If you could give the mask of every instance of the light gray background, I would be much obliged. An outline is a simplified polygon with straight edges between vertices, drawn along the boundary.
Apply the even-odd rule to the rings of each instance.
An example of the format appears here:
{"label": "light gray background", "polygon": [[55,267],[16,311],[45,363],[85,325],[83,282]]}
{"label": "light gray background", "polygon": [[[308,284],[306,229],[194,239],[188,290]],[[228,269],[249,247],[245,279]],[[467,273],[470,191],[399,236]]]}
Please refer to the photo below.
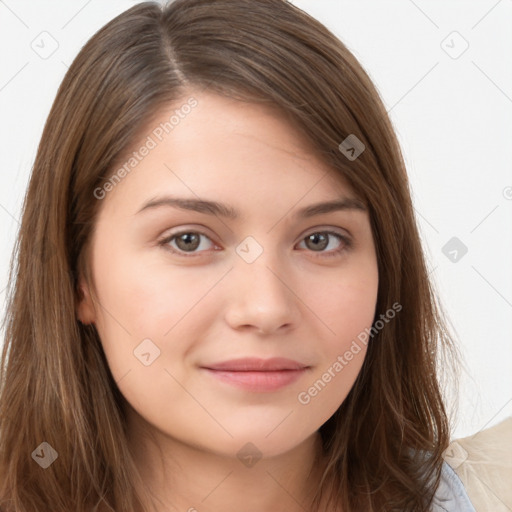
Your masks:
{"label": "light gray background", "polygon": [[[512,0],[450,1],[402,0],[384,1],[292,0],[294,4],[309,12],[334,32],[358,58],[378,88],[398,134],[412,184],[415,205],[432,276],[446,310],[457,333],[466,362],[466,371],[462,373],[459,415],[452,418],[455,425],[454,438],[471,435],[512,415],[512,175],[511,170],[512,124]],[[19,222],[22,201],[44,123],[64,73],[84,43],[107,21],[138,2],[126,0],[51,1],[0,0],[0,235],[0,298],[4,312],[8,266]],[[459,247],[445,245],[455,236]],[[460,242],[469,249],[462,256]]]}

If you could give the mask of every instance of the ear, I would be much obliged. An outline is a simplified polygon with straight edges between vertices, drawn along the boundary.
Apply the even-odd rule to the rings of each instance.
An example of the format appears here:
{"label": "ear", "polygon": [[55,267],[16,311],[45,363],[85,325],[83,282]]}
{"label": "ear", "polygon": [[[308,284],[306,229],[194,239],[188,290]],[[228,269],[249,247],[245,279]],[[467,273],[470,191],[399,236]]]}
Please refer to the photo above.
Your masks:
{"label": "ear", "polygon": [[87,325],[95,322],[96,318],[96,314],[89,287],[83,277],[81,277],[78,284],[79,290],[79,297],[78,302],[76,306],[76,312],[77,316],[81,323]]}

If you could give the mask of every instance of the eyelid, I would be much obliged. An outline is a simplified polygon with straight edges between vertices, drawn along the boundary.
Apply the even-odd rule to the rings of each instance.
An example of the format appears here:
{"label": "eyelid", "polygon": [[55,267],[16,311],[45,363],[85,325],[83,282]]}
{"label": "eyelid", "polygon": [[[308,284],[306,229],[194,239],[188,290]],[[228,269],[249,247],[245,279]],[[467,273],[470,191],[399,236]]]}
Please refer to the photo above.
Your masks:
{"label": "eyelid", "polygon": [[[336,249],[328,251],[315,251],[304,249],[303,250],[310,253],[315,257],[326,257],[338,255],[352,248],[353,244],[353,236],[345,229],[337,227],[317,226],[308,230],[302,234],[294,246],[299,243],[303,242],[309,236],[316,233],[321,233],[333,236],[338,237],[344,246],[340,249]],[[171,241],[182,234],[193,233],[208,238],[214,246],[218,247],[219,245],[212,236],[203,230],[207,228],[189,227],[186,226],[177,228],[158,238],[157,243],[160,246],[174,254],[186,257],[199,257],[203,254],[209,251],[190,252],[180,251],[168,246]]]}
{"label": "eyelid", "polygon": [[302,238],[314,233],[323,232],[331,233],[335,234],[349,238],[352,238],[352,235],[348,229],[344,228],[326,225],[320,225],[305,231],[305,234],[301,235]]}
{"label": "eyelid", "polygon": [[317,229],[314,229],[307,234],[301,236],[299,243],[303,243],[308,236],[318,233],[330,235],[336,237],[340,240],[342,245],[341,248],[336,249],[328,251],[321,251],[317,252],[305,249],[305,251],[311,253],[314,257],[323,258],[327,258],[339,256],[352,249],[354,245],[353,236],[345,234],[341,232],[337,229],[329,228],[321,228]]}
{"label": "eyelid", "polygon": [[168,250],[173,253],[186,256],[198,256],[203,253],[208,251],[203,251],[192,253],[187,253],[184,251],[179,251],[175,249],[168,247],[168,244],[174,239],[178,237],[183,234],[192,233],[202,236],[210,240],[213,246],[219,246],[212,236],[203,230],[205,228],[194,228],[184,226],[186,227],[181,228],[168,232],[157,239],[157,244]]}

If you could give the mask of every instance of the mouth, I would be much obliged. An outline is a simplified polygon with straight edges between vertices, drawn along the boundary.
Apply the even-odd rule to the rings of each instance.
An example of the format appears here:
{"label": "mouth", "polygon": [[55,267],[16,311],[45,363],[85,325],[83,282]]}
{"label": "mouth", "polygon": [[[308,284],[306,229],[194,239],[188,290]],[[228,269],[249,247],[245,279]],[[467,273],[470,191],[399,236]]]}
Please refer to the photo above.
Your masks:
{"label": "mouth", "polygon": [[242,358],[203,366],[200,368],[218,380],[224,383],[241,388],[248,391],[259,392],[273,392],[285,387],[293,383],[306,373],[310,367],[294,360],[282,358],[263,359],[255,358]]}

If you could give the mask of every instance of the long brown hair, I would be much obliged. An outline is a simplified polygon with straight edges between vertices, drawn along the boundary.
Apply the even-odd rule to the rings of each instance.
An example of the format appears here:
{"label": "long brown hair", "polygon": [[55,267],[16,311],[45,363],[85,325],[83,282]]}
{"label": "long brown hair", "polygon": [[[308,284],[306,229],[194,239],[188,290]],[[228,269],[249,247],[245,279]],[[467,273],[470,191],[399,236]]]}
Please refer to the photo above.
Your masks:
{"label": "long brown hair", "polygon": [[[394,131],[375,86],[350,51],[319,22],[284,0],[177,0],[164,7],[152,2],[137,4],[111,21],[89,40],[70,67],[58,91],[42,135],[24,204],[21,226],[12,261],[1,368],[0,421],[0,505],[4,511],[142,511],[144,500],[133,490],[139,478],[126,438],[122,396],[111,375],[95,327],[83,325],[76,319],[79,275],[88,277],[87,254],[99,201],[93,192],[111,176],[120,157],[140,135],[140,130],[163,107],[182,97],[191,86],[251,102],[264,102],[284,115],[307,137],[318,156],[343,177],[368,207],[378,260],[379,286],[375,322],[397,302],[403,309],[371,338],[361,373],[339,410],[320,428],[326,464],[314,506],[325,500],[329,511],[341,505],[344,511],[427,510],[439,480],[443,452],[449,443],[450,429],[440,383],[440,363],[450,366],[458,355],[429,278],[417,228],[405,166]],[[338,147],[352,133],[366,146],[357,159],[350,159]],[[34,462],[40,450],[57,457],[46,470]]]}

